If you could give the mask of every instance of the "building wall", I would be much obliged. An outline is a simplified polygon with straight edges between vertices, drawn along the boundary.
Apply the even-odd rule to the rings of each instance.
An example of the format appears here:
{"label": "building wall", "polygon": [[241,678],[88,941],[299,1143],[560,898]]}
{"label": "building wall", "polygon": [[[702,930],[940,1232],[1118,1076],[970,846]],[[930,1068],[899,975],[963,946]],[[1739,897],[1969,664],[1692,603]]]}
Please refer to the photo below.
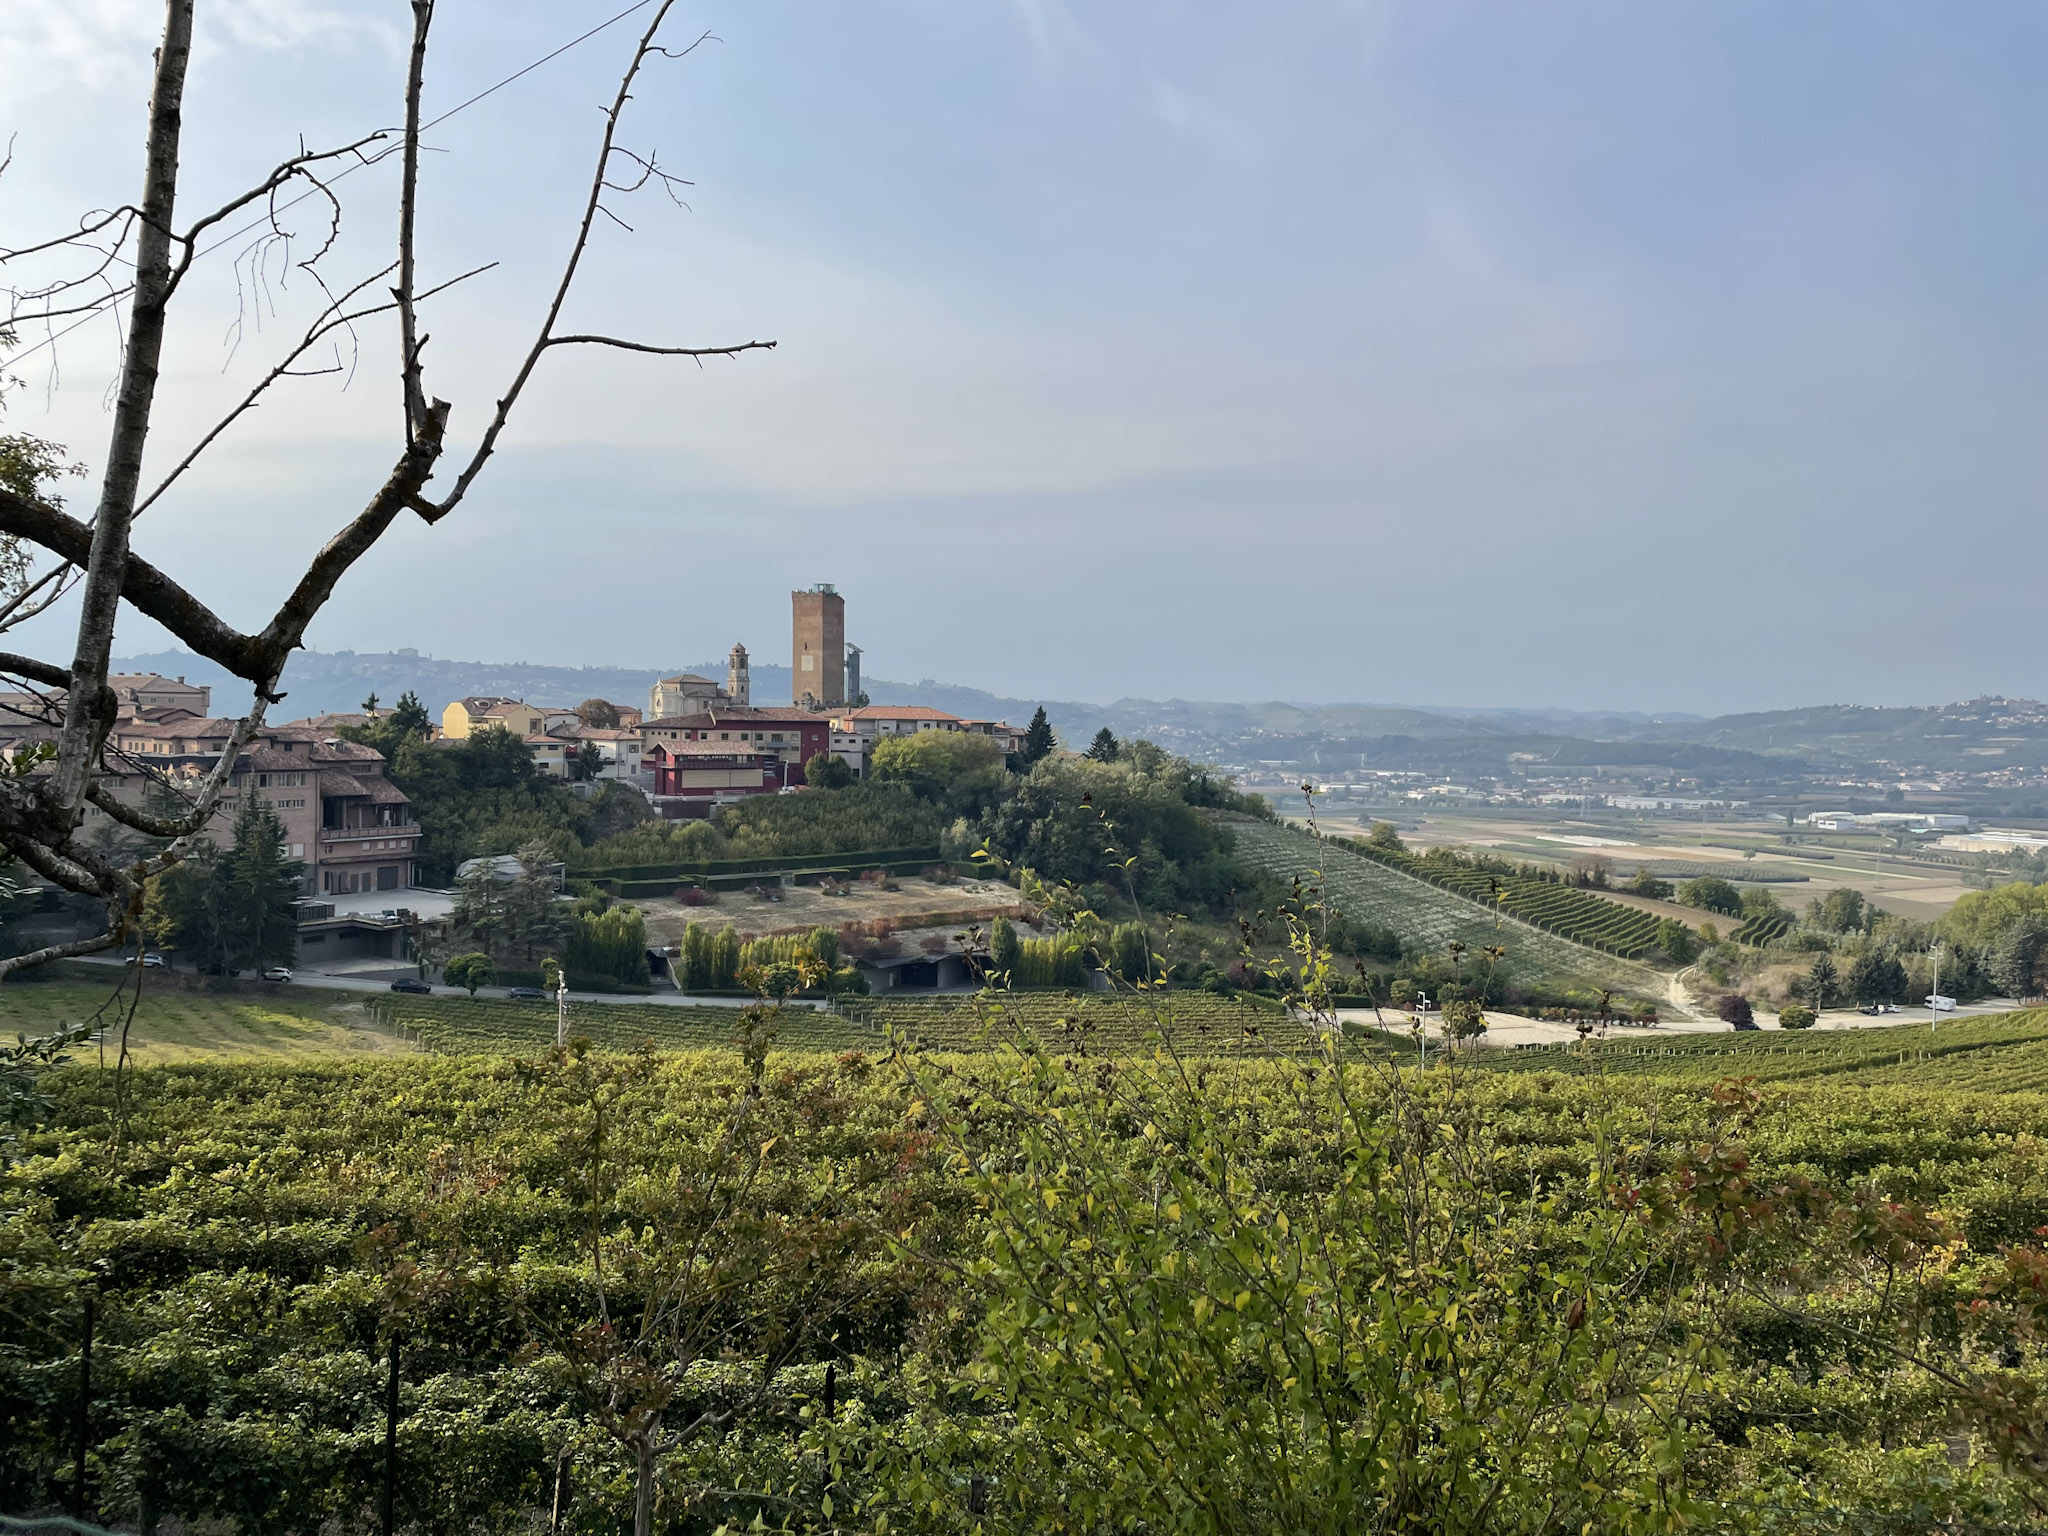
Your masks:
{"label": "building wall", "polygon": [[846,704],[844,599],[827,585],[792,594],[792,702],[803,707],[841,708]]}

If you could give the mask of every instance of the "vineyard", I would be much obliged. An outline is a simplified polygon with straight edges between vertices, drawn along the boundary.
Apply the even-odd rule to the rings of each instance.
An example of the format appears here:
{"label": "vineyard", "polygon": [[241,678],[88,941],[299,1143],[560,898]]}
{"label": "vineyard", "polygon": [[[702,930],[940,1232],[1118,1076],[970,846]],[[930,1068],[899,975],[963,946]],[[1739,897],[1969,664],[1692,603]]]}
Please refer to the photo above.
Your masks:
{"label": "vineyard", "polygon": [[1168,1035],[1176,1047],[1186,1053],[1291,1048],[1303,1043],[1303,1031],[1274,1003],[1206,993],[1162,991],[1141,999],[1032,992],[917,998],[855,999],[843,1006],[850,1018],[876,1031],[899,1030],[909,1040],[930,1049],[973,1051],[1026,1034],[1055,1049],[1081,1047],[1110,1056],[1146,1050],[1148,1037]]}
{"label": "vineyard", "polygon": [[1477,1052],[1468,1058],[1488,1070],[1508,1072],[1563,1072],[1683,1080],[1698,1084],[1735,1076],[1777,1081],[1817,1079],[1860,1086],[1922,1087],[1998,1093],[2048,1092],[2048,1010],[2038,1009],[1944,1024],[1931,1031],[1924,1023],[1871,1029],[1790,1033],[1769,1031],[1698,1035],[1648,1043],[1637,1039]]}
{"label": "vineyard", "polygon": [[[1146,1077],[1201,1135],[1232,1127],[1226,1210],[1203,1177],[1179,1178],[1169,1116],[1088,1115],[1103,1063],[1046,1075],[992,1061],[929,1064],[917,1086],[867,1055],[777,1061],[749,1100],[745,1064],[731,1048],[526,1067],[481,1054],[170,1065],[116,1079],[85,1059],[44,1079],[47,1114],[19,1132],[0,1291],[0,1511],[75,1509],[74,1457],[85,1458],[90,1521],[124,1531],[374,1533],[389,1466],[397,1531],[618,1533],[633,1526],[635,1462],[597,1418],[610,1404],[560,1340],[603,1337],[622,1307],[638,1315],[687,1261],[708,1265],[748,1319],[803,1329],[802,1306],[824,1314],[748,1415],[668,1456],[658,1470],[665,1529],[849,1529],[831,1513],[859,1498],[905,1533],[969,1530],[963,1491],[998,1454],[1006,1470],[1042,1436],[1080,1465],[1069,1416],[1095,1400],[1078,1390],[1044,1411],[1020,1391],[991,1404],[980,1361],[1043,1373],[1090,1360],[1093,1320],[1034,1306],[1023,1341],[983,1261],[1016,1231],[1101,1296],[1136,1270],[1119,1238],[1133,1218],[1184,1271],[1143,1297],[1190,1296],[1139,1340],[1176,1367],[1183,1425],[1211,1424],[1215,1465],[1242,1466],[1259,1349],[1330,1338],[1369,1386],[1344,1400],[1344,1429],[1392,1392],[1417,1392],[1411,1423],[1452,1424],[1443,1480],[1465,1479],[1500,1407],[1554,1392],[1560,1421],[1638,1337],[1705,1340],[1682,1416],[1652,1418],[1638,1395],[1592,1399],[1615,1417],[1609,1439],[1685,1472],[1697,1531],[1809,1536],[2038,1530],[2039,1484],[1959,1429],[1952,1398],[1893,1359],[1903,1335],[1831,1269],[1844,1245],[1788,1232],[1769,1252],[1802,1258],[1801,1282],[1756,1301],[1702,1271],[1656,1290],[1650,1257],[1692,1255],[1694,1234],[1614,1219],[1603,1147],[1660,1177],[1730,1122],[1706,1088],[1721,1073],[1833,1075],[1773,1086],[1741,1132],[1750,1178],[1806,1178],[1836,1190],[1936,1208],[1956,1233],[1923,1280],[1941,1368],[2039,1393],[2045,1369],[2030,1335],[2013,1368],[1968,1305],[2007,1272],[2002,1253],[2048,1223],[2048,1095],[1929,1092],[1975,1071],[2000,1088],[2043,1085],[2048,1011],[1925,1029],[1595,1046],[1602,1076],[1573,1076],[1550,1051],[1460,1053],[1546,1076],[1466,1070],[1404,1074],[1414,1117],[1381,1112],[1392,1078],[1353,1074],[1357,1122],[1330,1097],[1335,1078],[1267,1054]],[[552,1026],[551,1010],[396,997],[377,1007],[427,1034],[530,1044]],[[1433,1197],[1447,1235],[1419,1278],[1352,1245],[1330,1265],[1272,1260],[1290,1225],[1324,1251],[1365,1231],[1401,1261],[1400,1195]],[[1005,1530],[1058,1529],[1070,1512],[1057,1479],[1001,1484]],[[1437,1291],[1471,1256],[1528,1282],[1533,1340],[1471,1278]],[[1567,1461],[1524,1523],[1447,1518],[1416,1530],[1531,1531],[1589,1480]],[[614,1025],[717,1033],[731,1011],[628,1005],[602,1010]],[[1411,1119],[1434,1139],[1417,1175],[1365,1160]],[[962,1001],[886,999],[875,1015],[968,1023]],[[1113,999],[1031,996],[1017,1011],[1103,1019]],[[1035,1178],[1000,1229],[977,1178]],[[816,1430],[836,1381],[842,1463],[818,1456]],[[1470,1165],[1488,1181],[1461,1205],[1429,1173]],[[1017,1134],[1020,1123],[1084,1139],[1072,1163]],[[745,1409],[753,1359],[736,1352],[714,1379]],[[1265,1418],[1293,1455],[1315,1448],[1299,1413]],[[1608,1232],[1628,1264],[1588,1275]],[[1561,1528],[1643,1531],[1594,1511]],[[1523,1376],[1583,1357],[1582,1374],[1525,1384]],[[1207,996],[1186,1003],[1212,1020],[1248,1006]],[[629,1334],[623,1361],[670,1359]],[[1330,1304],[1347,1275],[1364,1309]],[[1276,1519],[1243,1529],[1300,1531],[1309,1520]],[[934,1484],[954,1502],[927,1519]],[[1028,1092],[1031,1122],[1003,1105]],[[1880,1347],[1843,1349],[1850,1328]]]}
{"label": "vineyard", "polygon": [[1720,878],[1745,884],[1790,883],[1809,882],[1811,876],[1776,865],[1760,865],[1753,863],[1657,860],[1651,860],[1634,866],[1658,878],[1678,882],[1699,878]]}
{"label": "vineyard", "polygon": [[1660,954],[1658,939],[1659,918],[1652,913],[1597,896],[1585,890],[1555,882],[1493,872],[1457,864],[1427,860],[1396,850],[1359,845],[1352,851],[1418,879],[1433,883],[1492,909],[1497,904],[1502,911],[1582,945],[1632,960]]}
{"label": "vineyard", "polygon": [[1782,938],[1791,931],[1795,920],[1790,910],[1780,908],[1751,914],[1730,935],[1735,942],[1755,947],[1764,947]]}
{"label": "vineyard", "polygon": [[[1230,822],[1239,861],[1287,880],[1320,870],[1330,903],[1354,921],[1383,924],[1420,950],[1440,952],[1455,939],[1474,953],[1497,941],[1493,906],[1337,844],[1317,841],[1299,829],[1248,820]],[[1510,970],[1520,980],[1572,987],[1613,988],[1652,999],[1662,998],[1668,989],[1662,975],[1611,950],[1603,953],[1574,941],[1556,928],[1525,918],[1504,900],[1502,914]],[[1589,897],[1604,909],[1599,918],[1615,923],[1615,935],[1639,931],[1623,924],[1646,924],[1654,934],[1658,918],[1634,908]],[[1571,888],[1527,880],[1534,891],[1584,897]],[[1486,875],[1480,874],[1478,892],[1486,897]]]}
{"label": "vineyard", "polygon": [[[383,1026],[434,1052],[445,1054],[490,1054],[538,1052],[554,1043],[558,1018],[553,1004],[395,994],[370,998],[366,1008]],[[570,1033],[606,1047],[631,1048],[646,1042],[664,1051],[729,1045],[739,1024],[739,1011],[732,1007],[588,1004],[571,1006]],[[784,1049],[836,1051],[877,1043],[873,1032],[835,1014],[803,1008],[789,1008],[776,1021],[776,1039]]]}

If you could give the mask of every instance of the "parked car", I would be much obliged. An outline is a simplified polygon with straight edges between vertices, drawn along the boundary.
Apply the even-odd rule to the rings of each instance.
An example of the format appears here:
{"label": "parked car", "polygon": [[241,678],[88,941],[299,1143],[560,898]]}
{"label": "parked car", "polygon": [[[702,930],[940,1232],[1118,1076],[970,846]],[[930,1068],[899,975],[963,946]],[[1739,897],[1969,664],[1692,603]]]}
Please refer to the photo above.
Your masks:
{"label": "parked car", "polygon": [[1955,998],[1938,994],[1930,994],[1925,1000],[1925,1004],[1936,1012],[1952,1012],[1956,1010],[1957,1002]]}
{"label": "parked car", "polygon": [[[141,965],[146,968],[161,968],[167,966],[167,960],[161,953],[149,952],[142,955],[140,961]],[[131,955],[126,958],[126,964],[136,964],[136,957]]]}
{"label": "parked car", "polygon": [[274,966],[261,973],[264,981],[289,983],[295,980],[294,972],[290,968],[282,966]]}
{"label": "parked car", "polygon": [[547,1001],[547,995],[541,988],[530,986],[514,986],[508,990],[508,997],[513,1000],[538,1001]]}
{"label": "parked car", "polygon": [[427,983],[411,978],[403,978],[389,984],[392,992],[415,994],[431,994],[433,989]]}

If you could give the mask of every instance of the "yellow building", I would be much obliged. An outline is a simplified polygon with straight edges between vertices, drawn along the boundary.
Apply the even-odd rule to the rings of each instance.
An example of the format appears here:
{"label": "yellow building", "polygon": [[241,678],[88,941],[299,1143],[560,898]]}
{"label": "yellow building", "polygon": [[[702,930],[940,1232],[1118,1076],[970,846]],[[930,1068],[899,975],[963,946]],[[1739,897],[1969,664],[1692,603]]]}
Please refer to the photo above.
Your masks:
{"label": "yellow building", "polygon": [[470,697],[451,702],[443,711],[442,734],[449,739],[465,739],[475,732],[494,726],[502,728],[521,739],[543,734],[549,711],[519,701],[497,697]]}

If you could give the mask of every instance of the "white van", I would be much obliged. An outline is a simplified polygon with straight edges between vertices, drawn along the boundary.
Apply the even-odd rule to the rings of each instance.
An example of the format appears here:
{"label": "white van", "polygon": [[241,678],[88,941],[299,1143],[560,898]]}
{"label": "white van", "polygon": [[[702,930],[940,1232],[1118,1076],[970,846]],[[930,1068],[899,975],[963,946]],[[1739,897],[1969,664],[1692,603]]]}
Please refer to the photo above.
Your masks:
{"label": "white van", "polygon": [[1957,1006],[1957,1000],[1952,997],[1936,994],[1931,994],[1924,1000],[1925,1004],[1936,1012],[1954,1012]]}

